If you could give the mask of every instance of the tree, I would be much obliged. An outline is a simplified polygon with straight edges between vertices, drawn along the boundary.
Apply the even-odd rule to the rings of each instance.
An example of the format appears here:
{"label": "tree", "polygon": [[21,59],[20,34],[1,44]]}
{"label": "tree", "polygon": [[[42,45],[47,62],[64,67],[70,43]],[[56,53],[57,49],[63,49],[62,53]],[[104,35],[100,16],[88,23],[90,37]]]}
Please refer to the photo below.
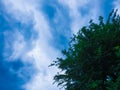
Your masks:
{"label": "tree", "polygon": [[55,82],[57,82],[59,87],[59,85],[64,87],[65,89],[66,90],[120,90],[120,17],[117,13],[117,9],[116,11],[113,10],[109,15],[109,16],[106,22],[103,21],[103,17],[100,16],[99,19],[99,23],[95,23],[91,20],[89,25],[87,26],[82,27],[82,29],[77,33],[78,34],[73,36],[68,49],[67,50],[63,50],[62,53],[65,56],[61,58],[57,58],[57,60],[52,63],[51,66],[57,66],[62,72],[63,73],[59,72],[54,77]]}

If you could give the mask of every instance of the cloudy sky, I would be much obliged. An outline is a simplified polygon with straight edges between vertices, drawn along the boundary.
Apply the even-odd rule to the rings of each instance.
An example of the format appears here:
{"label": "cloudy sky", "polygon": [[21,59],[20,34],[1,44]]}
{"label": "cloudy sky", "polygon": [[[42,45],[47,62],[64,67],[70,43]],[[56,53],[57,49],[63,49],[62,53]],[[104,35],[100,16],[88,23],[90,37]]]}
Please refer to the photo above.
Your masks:
{"label": "cloudy sky", "polygon": [[[120,0],[0,0],[0,90],[59,90],[60,87],[57,87],[57,84],[53,85],[53,76],[57,73],[58,69],[54,67],[47,67],[53,62],[51,61],[56,60],[57,57],[62,57],[61,52],[61,50],[67,48],[70,37],[78,31],[82,26],[87,25],[88,25],[89,19],[93,19],[96,23],[99,15],[104,16],[105,21],[109,13],[113,8],[117,8],[120,9]],[[117,12],[120,13],[120,11]]]}

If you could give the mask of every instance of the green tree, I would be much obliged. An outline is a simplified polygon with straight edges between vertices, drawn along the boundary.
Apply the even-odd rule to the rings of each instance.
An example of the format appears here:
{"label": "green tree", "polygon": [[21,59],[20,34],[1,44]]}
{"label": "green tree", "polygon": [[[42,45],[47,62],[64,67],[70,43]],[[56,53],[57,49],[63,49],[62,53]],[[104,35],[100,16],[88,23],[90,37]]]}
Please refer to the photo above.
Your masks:
{"label": "green tree", "polygon": [[78,34],[73,36],[68,49],[62,51],[64,57],[60,58],[57,58],[57,60],[53,62],[52,66],[57,66],[62,72],[63,73],[59,72],[54,77],[55,82],[57,82],[59,87],[59,85],[64,87],[65,89],[66,90],[120,90],[120,17],[117,13],[117,9],[116,11],[113,10],[109,15],[109,16],[106,22],[103,21],[103,17],[100,16],[99,19],[99,23],[95,23],[91,20],[89,25],[87,26],[85,26],[77,33]]}

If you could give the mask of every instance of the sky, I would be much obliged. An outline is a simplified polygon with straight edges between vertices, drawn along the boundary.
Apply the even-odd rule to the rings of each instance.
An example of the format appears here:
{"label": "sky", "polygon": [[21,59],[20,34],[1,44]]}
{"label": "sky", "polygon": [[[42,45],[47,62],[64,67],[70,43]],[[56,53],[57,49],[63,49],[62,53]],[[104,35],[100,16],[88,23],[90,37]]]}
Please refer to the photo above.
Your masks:
{"label": "sky", "polygon": [[[57,87],[57,84],[53,84],[54,80],[53,81],[53,77],[59,70],[55,67],[47,67],[58,57],[62,57],[61,50],[66,49],[68,46],[69,41],[73,34],[76,34],[80,28],[85,25],[87,25],[92,18],[94,22],[97,22],[99,16],[103,16],[105,21],[106,20],[109,13],[113,8],[118,10],[118,14],[120,14],[120,0],[0,0],[0,90],[60,90],[61,87]],[[64,90],[64,88],[61,89],[62,90]]]}

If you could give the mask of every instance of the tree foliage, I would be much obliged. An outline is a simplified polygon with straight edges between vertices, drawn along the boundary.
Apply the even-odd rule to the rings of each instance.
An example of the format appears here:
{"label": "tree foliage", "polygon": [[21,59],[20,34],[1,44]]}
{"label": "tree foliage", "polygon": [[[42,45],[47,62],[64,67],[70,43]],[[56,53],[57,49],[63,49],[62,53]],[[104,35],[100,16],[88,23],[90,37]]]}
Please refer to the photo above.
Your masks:
{"label": "tree foliage", "polygon": [[63,58],[57,58],[57,60],[53,62],[52,66],[56,66],[64,72],[64,73],[59,72],[58,74],[54,76],[54,79],[57,83],[65,88],[65,90],[120,90],[120,17],[117,13],[117,9],[116,11],[113,10],[109,15],[109,16],[106,22],[103,21],[103,17],[100,16],[99,19],[99,23],[95,23],[91,20],[88,26],[85,26],[77,33],[78,34],[73,36],[68,49],[67,50],[63,50],[62,52],[64,56]]}

